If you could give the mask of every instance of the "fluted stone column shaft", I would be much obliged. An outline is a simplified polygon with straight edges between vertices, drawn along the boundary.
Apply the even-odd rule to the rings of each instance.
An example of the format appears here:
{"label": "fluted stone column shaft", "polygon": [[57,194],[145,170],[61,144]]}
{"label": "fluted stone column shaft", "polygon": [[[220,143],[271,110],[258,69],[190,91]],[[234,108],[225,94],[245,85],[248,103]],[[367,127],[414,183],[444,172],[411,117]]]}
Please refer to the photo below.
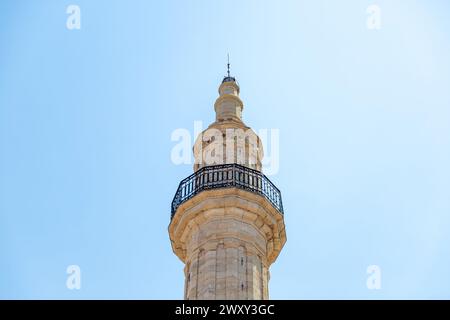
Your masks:
{"label": "fluted stone column shaft", "polygon": [[[249,224],[230,219],[231,220],[216,220],[205,224],[194,230],[192,235],[193,243],[189,244],[194,248],[189,249],[189,259],[186,263],[185,274],[187,280],[185,294],[185,299],[268,299],[268,276],[266,259],[262,258],[266,255],[265,244],[265,236]],[[254,238],[259,244],[248,242],[248,238]],[[231,230],[240,230],[235,236]]]}

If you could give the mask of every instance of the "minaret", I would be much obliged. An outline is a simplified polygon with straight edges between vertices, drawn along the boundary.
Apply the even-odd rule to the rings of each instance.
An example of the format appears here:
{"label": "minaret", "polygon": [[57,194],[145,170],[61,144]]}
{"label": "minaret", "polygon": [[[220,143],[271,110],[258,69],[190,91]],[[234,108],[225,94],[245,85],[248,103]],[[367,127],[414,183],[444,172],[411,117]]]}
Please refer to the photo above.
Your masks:
{"label": "minaret", "polygon": [[242,122],[243,103],[239,97],[240,88],[234,77],[230,76],[228,63],[228,72],[219,87],[219,96],[214,105],[217,120],[200,134],[194,146],[194,173],[181,181],[172,203],[172,211],[169,233],[173,251],[185,264],[185,282],[184,299],[268,299],[269,267],[276,259],[286,241],[282,202],[280,192],[270,180],[261,173],[262,145],[259,137]]}

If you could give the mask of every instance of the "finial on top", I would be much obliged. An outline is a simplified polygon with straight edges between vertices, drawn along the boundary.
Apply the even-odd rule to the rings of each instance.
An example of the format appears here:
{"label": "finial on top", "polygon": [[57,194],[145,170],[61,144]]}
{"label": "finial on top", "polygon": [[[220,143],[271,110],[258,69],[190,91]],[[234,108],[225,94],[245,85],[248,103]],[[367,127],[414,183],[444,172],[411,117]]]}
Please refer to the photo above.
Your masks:
{"label": "finial on top", "polygon": [[227,55],[227,62],[228,60],[227,67],[227,72],[229,78],[230,76],[230,67],[229,52]]}
{"label": "finial on top", "polygon": [[236,82],[235,78],[230,75],[230,63],[229,54],[227,54],[227,76],[225,76],[222,82],[222,83],[227,82]]}

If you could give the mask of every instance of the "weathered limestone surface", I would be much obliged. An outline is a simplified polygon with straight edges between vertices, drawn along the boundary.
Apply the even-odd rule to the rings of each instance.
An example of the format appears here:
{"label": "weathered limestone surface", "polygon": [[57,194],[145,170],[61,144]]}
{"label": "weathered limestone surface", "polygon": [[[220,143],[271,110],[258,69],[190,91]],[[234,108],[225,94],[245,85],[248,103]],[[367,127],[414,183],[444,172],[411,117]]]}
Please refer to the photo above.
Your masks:
{"label": "weathered limestone surface", "polygon": [[[261,161],[264,155],[262,141],[255,132],[242,121],[242,115],[243,103],[239,97],[239,86],[234,82],[225,82],[220,85],[219,90],[220,95],[217,99],[214,106],[216,113],[216,121],[213,123],[197,137],[193,151],[195,160],[194,171],[208,165],[235,163],[240,164],[256,170],[261,171],[262,166]],[[210,155],[215,153],[215,157]]]}
{"label": "weathered limestone surface", "polygon": [[286,240],[283,217],[264,197],[241,189],[233,188],[225,188],[204,191],[181,205],[178,209],[169,227],[169,231],[173,249],[179,258],[186,264],[185,269],[186,282],[185,287],[185,299],[268,299],[269,266],[274,262],[281,250]]}

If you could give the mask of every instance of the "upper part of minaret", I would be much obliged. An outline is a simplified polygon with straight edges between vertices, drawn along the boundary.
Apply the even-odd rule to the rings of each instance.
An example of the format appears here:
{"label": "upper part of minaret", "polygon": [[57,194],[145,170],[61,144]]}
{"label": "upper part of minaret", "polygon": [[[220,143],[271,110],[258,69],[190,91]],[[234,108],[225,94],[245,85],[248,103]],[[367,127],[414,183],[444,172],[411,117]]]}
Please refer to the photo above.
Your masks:
{"label": "upper part of minaret", "polygon": [[184,262],[185,284],[184,299],[216,299],[220,300],[251,299],[268,299],[269,266],[276,260],[286,241],[281,194],[277,187],[261,172],[261,160],[263,156],[262,142],[255,132],[244,124],[242,120],[243,103],[239,97],[239,86],[228,70],[228,74],[219,85],[219,96],[214,105],[216,120],[198,136],[193,150],[195,159],[194,172],[180,182],[171,205],[171,221],[169,227],[169,234],[173,251]]}
{"label": "upper part of minaret", "polygon": [[215,102],[214,107],[216,114],[216,121],[242,121],[242,117],[243,103],[239,97],[240,89],[234,77],[226,76],[219,87],[219,96]]}
{"label": "upper part of minaret", "polygon": [[263,151],[262,142],[258,136],[250,127],[246,126],[242,120],[243,101],[239,98],[240,88],[235,78],[231,76],[228,70],[228,75],[223,80],[218,89],[219,95],[214,104],[214,108],[216,113],[216,120],[205,130],[197,137],[193,151],[195,160],[194,167],[194,172],[205,166],[236,163],[256,170],[261,171],[262,165]]}

